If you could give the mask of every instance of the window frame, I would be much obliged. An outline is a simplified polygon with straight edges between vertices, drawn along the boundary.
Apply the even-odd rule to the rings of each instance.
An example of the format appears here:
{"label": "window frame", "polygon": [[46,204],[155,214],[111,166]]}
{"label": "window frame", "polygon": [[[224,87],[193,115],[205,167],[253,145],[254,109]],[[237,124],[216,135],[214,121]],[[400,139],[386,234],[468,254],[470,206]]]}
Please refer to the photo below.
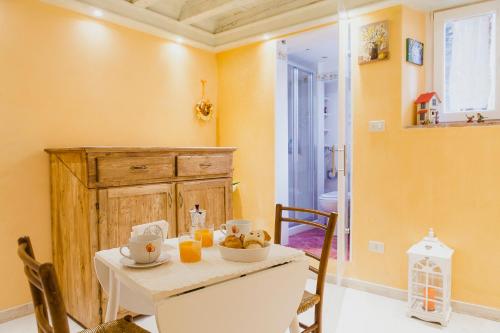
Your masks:
{"label": "window frame", "polygon": [[[433,81],[434,89],[442,100],[441,111],[439,115],[441,122],[445,122],[464,121],[466,112],[445,113],[446,108],[445,83],[445,52],[444,54],[445,45],[444,30],[446,22],[453,20],[458,20],[491,13],[495,13],[495,60],[496,64],[495,71],[495,110],[481,111],[481,113],[490,120],[500,119],[500,51],[500,20],[498,6],[496,1],[488,1],[440,11],[434,13],[434,60]],[[469,113],[475,113],[478,111],[472,111]]]}

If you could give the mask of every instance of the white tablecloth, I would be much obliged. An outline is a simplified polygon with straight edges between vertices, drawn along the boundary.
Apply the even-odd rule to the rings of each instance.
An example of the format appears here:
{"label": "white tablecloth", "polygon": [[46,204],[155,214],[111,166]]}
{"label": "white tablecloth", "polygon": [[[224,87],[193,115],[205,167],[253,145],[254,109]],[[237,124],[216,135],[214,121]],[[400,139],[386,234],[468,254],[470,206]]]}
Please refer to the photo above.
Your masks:
{"label": "white tablecloth", "polygon": [[[143,295],[154,301],[175,295],[198,287],[210,285],[215,283],[268,268],[277,265],[304,258],[304,253],[299,250],[272,244],[267,260],[253,263],[244,263],[232,262],[222,259],[216,246],[209,248],[204,248],[202,254],[202,261],[197,263],[181,263],[179,258],[178,245],[178,239],[168,239],[164,247],[171,256],[171,260],[167,263],[157,267],[148,269],[137,269],[125,267],[120,263],[121,255],[118,249],[103,250],[95,254],[96,265],[100,262],[113,270],[124,283],[131,284],[140,290]],[[219,233],[216,238],[220,237]]]}

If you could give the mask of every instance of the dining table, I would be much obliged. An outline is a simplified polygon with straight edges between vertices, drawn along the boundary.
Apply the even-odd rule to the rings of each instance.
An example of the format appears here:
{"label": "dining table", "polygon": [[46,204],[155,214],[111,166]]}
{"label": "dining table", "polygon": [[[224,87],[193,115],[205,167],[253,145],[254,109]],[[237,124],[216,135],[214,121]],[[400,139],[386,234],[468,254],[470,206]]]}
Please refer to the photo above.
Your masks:
{"label": "dining table", "polygon": [[308,261],[303,251],[275,244],[270,244],[269,256],[261,261],[248,263],[228,261],[222,258],[217,247],[218,240],[225,236],[218,230],[214,235],[216,241],[214,246],[202,249],[202,260],[196,263],[182,263],[179,257],[178,238],[166,239],[162,246],[162,250],[167,252],[169,259],[166,263],[152,268],[132,268],[122,265],[120,250],[116,248],[95,252],[94,263],[97,277],[104,291],[108,296],[105,318],[106,322],[116,319],[120,307],[135,313],[155,316],[159,333],[207,332],[228,333],[270,333],[285,332],[287,328],[297,327],[297,310],[302,297],[308,275]]}

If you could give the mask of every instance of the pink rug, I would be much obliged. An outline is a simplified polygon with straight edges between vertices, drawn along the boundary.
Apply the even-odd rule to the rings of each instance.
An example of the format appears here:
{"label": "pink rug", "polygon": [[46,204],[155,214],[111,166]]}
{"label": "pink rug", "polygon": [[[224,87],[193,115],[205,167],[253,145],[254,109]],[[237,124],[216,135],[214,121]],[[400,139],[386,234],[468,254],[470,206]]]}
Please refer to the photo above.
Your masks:
{"label": "pink rug", "polygon": [[[324,239],[324,231],[316,228],[290,236],[288,246],[310,252],[311,253],[320,256]],[[332,245],[330,252],[330,258],[337,259],[337,236],[333,236]],[[347,258],[349,258],[349,253],[347,253]]]}

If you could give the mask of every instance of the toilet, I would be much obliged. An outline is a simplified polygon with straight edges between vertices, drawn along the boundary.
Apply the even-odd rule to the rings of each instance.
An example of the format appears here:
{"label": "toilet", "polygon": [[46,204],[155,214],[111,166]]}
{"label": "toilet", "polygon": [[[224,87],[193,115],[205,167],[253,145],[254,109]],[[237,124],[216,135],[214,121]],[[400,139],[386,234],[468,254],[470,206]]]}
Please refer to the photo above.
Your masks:
{"label": "toilet", "polygon": [[[336,191],[332,191],[319,195],[318,204],[320,210],[326,212],[338,212],[338,192]],[[348,196],[349,196],[348,201],[348,205],[350,205],[350,198],[351,194],[349,191]],[[334,231],[334,235],[337,235],[337,226],[336,224]],[[326,224],[327,220],[328,219],[324,218],[323,217],[322,222]]]}
{"label": "toilet", "polygon": [[337,191],[331,191],[333,192],[329,192],[321,194],[318,201],[319,209],[326,212],[336,212],[338,211],[337,204],[338,201],[337,196]]}

